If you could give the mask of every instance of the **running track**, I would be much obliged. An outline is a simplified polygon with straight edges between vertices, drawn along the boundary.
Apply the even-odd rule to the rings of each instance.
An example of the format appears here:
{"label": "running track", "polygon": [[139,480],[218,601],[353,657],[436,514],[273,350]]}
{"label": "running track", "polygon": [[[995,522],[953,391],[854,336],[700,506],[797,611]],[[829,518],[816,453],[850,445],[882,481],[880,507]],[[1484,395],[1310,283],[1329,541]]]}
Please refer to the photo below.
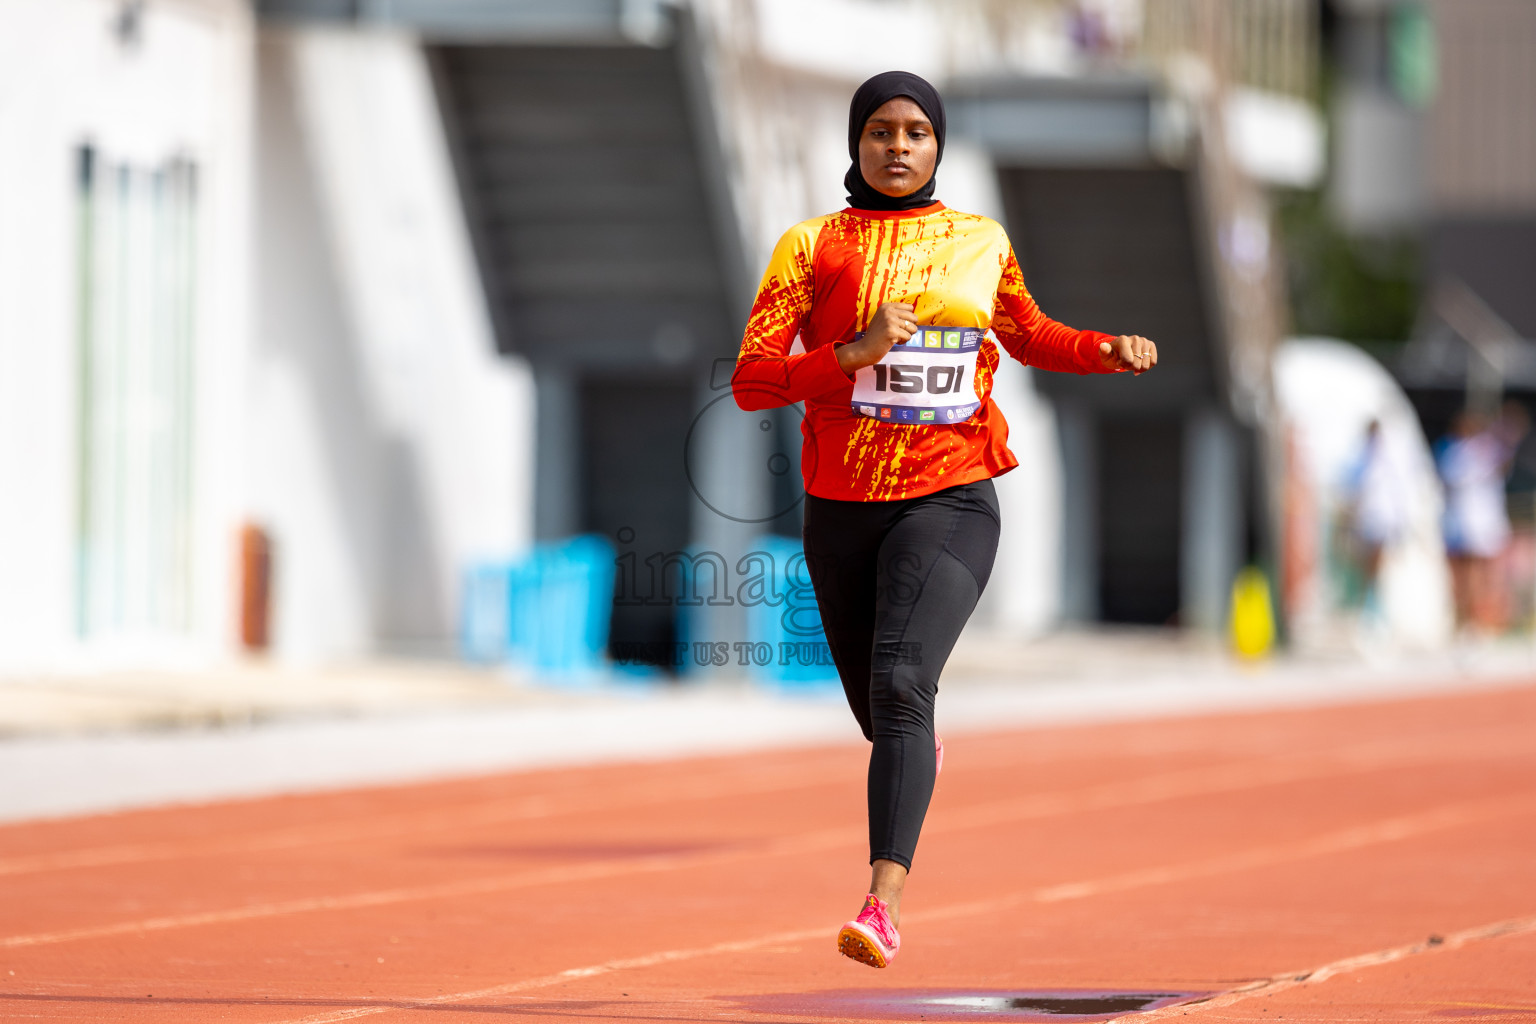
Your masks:
{"label": "running track", "polygon": [[25,824],[0,829],[0,1019],[91,1021],[409,1022],[612,1020],[630,1021],[1023,1020],[1355,1021],[1536,1020],[1536,687],[1389,703],[948,737],[946,764],[908,891],[902,958],[882,973],[836,957],[835,928],[857,908],[864,884],[862,746],[556,771]]}

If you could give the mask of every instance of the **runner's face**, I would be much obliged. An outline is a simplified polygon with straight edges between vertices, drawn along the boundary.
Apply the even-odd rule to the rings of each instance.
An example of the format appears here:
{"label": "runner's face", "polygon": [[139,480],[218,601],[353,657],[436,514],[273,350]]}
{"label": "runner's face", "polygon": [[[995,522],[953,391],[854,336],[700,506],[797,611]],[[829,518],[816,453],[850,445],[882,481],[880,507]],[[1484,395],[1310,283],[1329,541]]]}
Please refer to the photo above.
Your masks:
{"label": "runner's face", "polygon": [[859,163],[862,176],[876,191],[891,197],[901,197],[917,191],[933,176],[937,157],[937,141],[928,117],[916,102],[906,97],[897,97],[880,106],[865,124],[859,143]]}

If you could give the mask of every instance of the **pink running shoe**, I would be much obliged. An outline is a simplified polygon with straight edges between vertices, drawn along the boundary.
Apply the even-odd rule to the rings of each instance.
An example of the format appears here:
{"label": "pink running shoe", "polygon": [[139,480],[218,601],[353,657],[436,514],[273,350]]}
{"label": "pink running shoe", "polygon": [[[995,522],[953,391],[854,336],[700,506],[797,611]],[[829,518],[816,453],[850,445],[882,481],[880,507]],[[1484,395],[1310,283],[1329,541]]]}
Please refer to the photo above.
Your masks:
{"label": "pink running shoe", "polygon": [[890,921],[887,904],[870,893],[862,910],[856,919],[845,924],[839,933],[838,948],[842,955],[877,968],[884,968],[896,957],[900,948],[900,936]]}
{"label": "pink running shoe", "polygon": [[944,746],[941,738],[935,734],[936,749],[935,750],[936,756],[935,779],[942,772],[944,753]]}

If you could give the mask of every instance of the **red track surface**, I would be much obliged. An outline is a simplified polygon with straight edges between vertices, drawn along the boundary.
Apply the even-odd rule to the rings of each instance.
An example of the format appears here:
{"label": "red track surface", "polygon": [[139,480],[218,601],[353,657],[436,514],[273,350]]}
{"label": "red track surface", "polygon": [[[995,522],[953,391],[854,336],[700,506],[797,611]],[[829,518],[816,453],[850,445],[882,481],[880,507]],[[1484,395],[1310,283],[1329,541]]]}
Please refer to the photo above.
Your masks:
{"label": "red track surface", "polygon": [[947,738],[946,766],[907,895],[903,956],[878,973],[834,954],[836,927],[857,909],[864,889],[863,747],[499,776],[469,781],[132,813],[0,829],[0,1019],[158,1021],[752,1020],[1104,1020],[1012,1006],[1117,993],[1212,998],[1133,1015],[1211,1021],[1536,1020],[1536,688],[1395,703]]}

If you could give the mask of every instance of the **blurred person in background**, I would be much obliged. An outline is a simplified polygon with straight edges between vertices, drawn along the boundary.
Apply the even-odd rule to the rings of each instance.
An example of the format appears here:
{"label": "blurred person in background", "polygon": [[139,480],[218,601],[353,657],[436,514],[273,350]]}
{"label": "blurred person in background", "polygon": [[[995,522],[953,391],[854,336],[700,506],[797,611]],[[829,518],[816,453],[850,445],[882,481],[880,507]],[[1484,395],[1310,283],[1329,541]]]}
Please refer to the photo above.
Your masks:
{"label": "blurred person in background", "polygon": [[1505,623],[1530,629],[1536,624],[1536,435],[1532,435],[1530,413],[1522,402],[1511,399],[1505,402],[1501,413],[1499,429],[1510,451],[1508,475],[1505,486],[1506,504],[1511,525],[1511,536],[1501,558],[1500,584],[1505,598]]}
{"label": "blurred person in background", "polygon": [[1145,338],[1076,330],[1046,318],[1028,292],[1010,242],[996,221],[948,209],[933,195],[945,137],[944,103],[930,84],[915,75],[888,71],[861,84],[849,107],[848,209],[791,227],[775,247],[750,315],[731,385],[739,407],[752,411],[804,401],[804,550],[825,634],[854,716],[872,747],[867,777],[871,880],[861,913],[838,932],[841,954],[882,969],[898,954],[901,897],[944,752],[932,725],[940,672],[990,577],[1001,526],[993,478],[1019,465],[1006,445],[1007,426],[990,393],[999,355],[992,336],[1017,360],[1041,369],[1075,373],[1145,372],[1157,363],[1156,346]]}
{"label": "blurred person in background", "polygon": [[1350,544],[1361,579],[1360,599],[1363,625],[1379,625],[1382,620],[1378,583],[1384,554],[1405,537],[1409,524],[1410,480],[1399,458],[1383,433],[1380,421],[1373,418],[1368,425],[1358,454],[1349,472],[1346,487],[1349,503],[1347,514]]}
{"label": "blurred person in background", "polygon": [[1515,421],[1492,422],[1488,417],[1469,409],[1460,413],[1452,423],[1451,433],[1437,444],[1436,463],[1445,490],[1444,537],[1451,570],[1458,628],[1476,633],[1495,633],[1504,627],[1507,601],[1496,561],[1509,543],[1511,531],[1504,492],[1512,456],[1524,429]]}

